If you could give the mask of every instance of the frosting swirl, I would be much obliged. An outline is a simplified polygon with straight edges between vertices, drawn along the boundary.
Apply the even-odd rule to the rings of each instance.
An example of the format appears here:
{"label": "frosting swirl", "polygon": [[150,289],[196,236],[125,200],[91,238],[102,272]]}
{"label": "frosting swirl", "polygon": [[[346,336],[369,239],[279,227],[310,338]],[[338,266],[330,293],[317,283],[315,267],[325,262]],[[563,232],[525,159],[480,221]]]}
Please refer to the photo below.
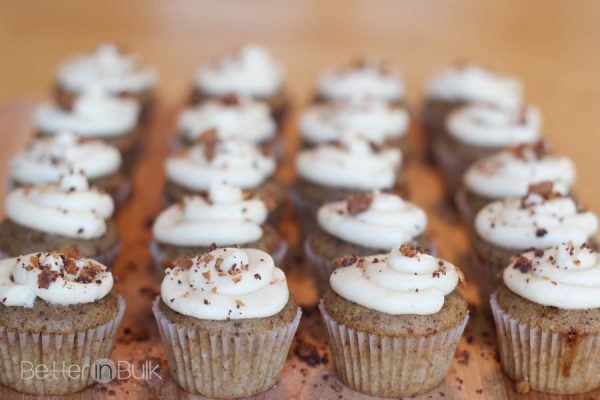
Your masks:
{"label": "frosting swirl", "polygon": [[117,97],[106,93],[96,88],[83,93],[76,99],[72,110],[65,110],[56,105],[50,104],[43,104],[37,107],[33,116],[35,124],[40,131],[49,134],[55,134],[65,131],[69,131],[81,136],[91,136],[100,138],[118,136],[132,131],[137,125],[140,108],[138,104],[134,99]]}
{"label": "frosting swirl", "polygon": [[265,142],[273,138],[276,132],[276,124],[271,115],[270,109],[266,103],[246,98],[238,98],[233,95],[223,99],[207,101],[183,111],[179,117],[178,122],[179,131],[189,142],[197,139],[206,131],[210,129],[216,129],[218,136],[222,138],[240,137],[256,143]]}
{"label": "frosting swirl", "polygon": [[87,140],[81,139],[70,133],[63,132],[55,136],[35,139],[25,151],[14,156],[10,162],[10,174],[12,179],[21,184],[51,183],[57,181],[70,170],[83,172],[90,179],[94,179],[107,176],[117,172],[121,165],[121,156],[118,150],[99,140]]}
{"label": "frosting swirl", "polygon": [[555,190],[563,194],[568,194],[575,180],[576,171],[573,161],[567,157],[550,154],[546,148],[545,144],[540,142],[534,145],[524,145],[478,160],[465,173],[463,180],[469,191],[488,198],[500,198],[519,197],[527,194],[528,186],[547,181],[553,182]]}
{"label": "frosting swirl", "polygon": [[257,187],[274,174],[276,166],[274,158],[262,153],[256,144],[242,139],[233,138],[220,140],[207,139],[176,155],[168,157],[165,164],[167,179],[177,184],[195,191],[205,191],[214,183],[226,183],[242,189],[252,189]]}
{"label": "frosting swirl", "polygon": [[543,250],[539,249],[525,253],[513,259],[503,273],[503,279],[506,286],[513,292],[524,298],[540,305],[557,307],[563,309],[588,309],[600,307],[600,260],[597,253],[586,245],[576,245],[572,243],[565,243]]}
{"label": "frosting swirl", "polygon": [[168,269],[161,285],[161,296],[164,303],[176,312],[199,319],[214,320],[256,318],[270,317],[280,312],[288,302],[289,296],[286,278],[282,270],[276,267],[272,258],[265,252],[255,249],[222,248],[191,258],[184,258],[176,260],[172,269]]}
{"label": "frosting swirl", "polygon": [[378,192],[369,193],[350,196],[346,201],[328,203],[320,207],[317,214],[317,219],[320,227],[326,232],[347,242],[371,248],[389,250],[401,243],[409,243],[426,230],[427,218],[425,212],[420,208],[412,203],[405,201],[397,195]]}
{"label": "frosting swirl", "polygon": [[187,197],[179,204],[172,205],[159,215],[153,227],[153,234],[159,242],[180,246],[198,246],[207,247],[213,244],[222,246],[251,243],[261,238],[263,233],[261,225],[265,223],[267,216],[267,209],[264,203],[259,199],[253,198],[245,200],[241,189],[221,184],[213,184],[210,188],[207,198],[200,196]]}
{"label": "frosting swirl", "polygon": [[47,185],[36,185],[31,187],[17,188],[9,192],[5,200],[5,211],[7,218],[16,223],[34,230],[67,237],[85,239],[91,239],[103,236],[106,231],[106,219],[110,218],[114,210],[114,204],[112,199],[109,195],[94,188],[90,188],[86,177],[79,173],[71,173],[62,177],[58,183]]}
{"label": "frosting swirl", "polygon": [[495,107],[483,104],[471,104],[463,107],[451,113],[446,121],[446,125],[449,135],[459,142],[479,147],[502,147],[515,146],[536,141],[540,138],[541,122],[541,115],[538,109],[534,107],[529,107],[523,110]]}
{"label": "frosting swirl", "polygon": [[391,138],[399,138],[405,136],[409,121],[408,112],[402,108],[393,106],[385,102],[377,101],[366,101],[357,103],[317,103],[308,107],[302,114],[300,118],[300,129],[305,140],[317,144],[339,140],[344,134],[359,134],[376,143],[380,144]]}
{"label": "frosting swirl", "polygon": [[66,306],[74,304],[91,303],[106,296],[111,291],[113,284],[113,275],[107,267],[94,260],[83,258],[76,248],[67,248],[60,252],[47,252],[24,255],[19,257],[0,260],[0,300],[6,306],[16,306],[32,308],[37,297],[51,304]]}
{"label": "frosting swirl", "polygon": [[405,87],[399,76],[386,69],[383,65],[372,60],[362,60],[358,62],[348,66],[330,68],[322,73],[318,78],[317,89],[319,96],[329,100],[350,101],[368,99],[376,99],[388,102],[400,101],[405,96]]}
{"label": "frosting swirl", "polygon": [[470,103],[488,103],[499,107],[518,108],[522,103],[522,84],[518,79],[501,75],[475,64],[467,63],[447,68],[439,72],[430,83],[427,89],[427,98],[450,101],[460,101]]}
{"label": "frosting swirl", "polygon": [[137,55],[120,51],[115,45],[106,43],[99,46],[94,53],[79,55],[69,60],[58,70],[58,78],[60,85],[74,92],[82,92],[87,90],[91,87],[99,87],[111,93],[117,94],[123,92],[140,92],[153,87],[158,79],[158,73],[154,68],[141,66]]}
{"label": "frosting swirl", "polygon": [[242,95],[258,97],[265,97],[273,95],[280,90],[283,82],[284,72],[284,66],[272,57],[264,47],[254,44],[249,44],[242,48],[238,52],[224,57],[220,60],[212,64],[202,66],[197,72],[196,81],[199,88],[206,93],[219,96],[234,93]]}
{"label": "frosting swirl", "polygon": [[346,135],[341,140],[341,144],[324,144],[311,149],[307,149],[300,152],[296,159],[296,168],[299,175],[306,180],[325,186],[363,190],[388,189],[395,185],[397,174],[401,164],[402,156],[400,150],[395,148],[381,149],[375,149],[371,142],[360,136]]}
{"label": "frosting swirl", "polygon": [[439,312],[443,307],[445,296],[451,293],[457,286],[460,273],[456,267],[448,262],[429,255],[407,246],[396,246],[389,254],[377,255],[359,258],[345,258],[342,265],[350,263],[350,265],[336,268],[330,276],[330,282],[332,290],[345,299],[370,309],[392,315],[414,314],[419,315],[430,315]]}

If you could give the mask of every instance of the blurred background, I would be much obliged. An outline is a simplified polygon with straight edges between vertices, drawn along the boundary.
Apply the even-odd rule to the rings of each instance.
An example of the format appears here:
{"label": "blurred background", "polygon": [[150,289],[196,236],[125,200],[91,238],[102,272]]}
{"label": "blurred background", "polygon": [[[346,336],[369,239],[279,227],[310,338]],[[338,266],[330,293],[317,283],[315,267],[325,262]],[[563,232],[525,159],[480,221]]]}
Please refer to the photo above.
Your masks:
{"label": "blurred background", "polygon": [[315,75],[324,65],[344,62],[362,55],[380,57],[397,67],[407,82],[410,105],[416,108],[424,84],[434,71],[456,60],[472,60],[524,79],[527,100],[540,106],[545,116],[545,133],[563,153],[575,158],[579,171],[578,191],[586,202],[598,211],[600,190],[595,189],[596,173],[599,166],[600,130],[600,0],[556,1],[433,1],[356,0],[336,1],[309,0],[237,1],[158,0],[140,1],[0,0],[0,106],[31,98],[38,99],[48,95],[57,65],[68,55],[93,48],[100,42],[113,41],[139,53],[150,63],[157,66],[161,74],[159,89],[162,101],[170,103],[182,102],[187,94],[196,65],[250,41],[260,42],[271,48],[274,54],[286,63],[288,71],[288,86],[299,103],[310,96]]}

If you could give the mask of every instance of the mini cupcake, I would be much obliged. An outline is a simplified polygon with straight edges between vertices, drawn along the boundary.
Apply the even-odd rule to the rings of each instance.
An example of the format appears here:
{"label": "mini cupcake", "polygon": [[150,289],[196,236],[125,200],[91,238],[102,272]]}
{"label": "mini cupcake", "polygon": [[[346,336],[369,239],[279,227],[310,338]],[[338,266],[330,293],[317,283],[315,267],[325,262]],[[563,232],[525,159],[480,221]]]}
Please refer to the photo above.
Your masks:
{"label": "mini cupcake", "polygon": [[317,276],[317,283],[321,293],[327,288],[334,260],[349,254],[361,257],[388,252],[399,244],[407,244],[428,251],[435,251],[433,242],[423,234],[427,225],[427,217],[424,211],[413,203],[405,201],[398,195],[376,192],[351,195],[344,201],[328,203],[320,207],[317,214],[318,229],[308,236],[304,244],[305,252]]}
{"label": "mini cupcake", "polygon": [[76,248],[66,248],[62,251],[38,252],[0,261],[0,383],[16,391],[43,396],[63,395],[78,392],[95,383],[94,366],[95,361],[109,358],[125,306],[124,299],[113,290],[113,277],[109,268],[95,261],[84,258]]}
{"label": "mini cupcake", "polygon": [[482,298],[487,299],[490,295],[501,283],[499,275],[503,268],[510,263],[511,258],[528,249],[552,247],[571,240],[577,246],[586,243],[595,248],[594,237],[598,229],[597,216],[591,212],[581,210],[573,199],[554,191],[551,182],[545,182],[531,188],[527,196],[496,201],[485,206],[476,216],[472,241],[472,253],[474,264],[481,275],[481,286]]}
{"label": "mini cupcake", "polygon": [[520,392],[526,392],[530,389],[542,392],[558,394],[574,394],[585,393],[600,387],[600,262],[599,254],[584,244],[567,243],[544,250],[540,249],[527,252],[513,259],[503,273],[504,285],[495,292],[490,301],[497,330],[502,367],[508,376],[515,381]]}
{"label": "mini cupcake", "polygon": [[93,52],[76,56],[70,59],[60,67],[57,75],[56,96],[57,102],[65,109],[69,109],[74,106],[76,98],[87,92],[92,88],[99,88],[108,93],[117,96],[134,98],[141,105],[142,111],[141,116],[147,116],[153,101],[155,87],[158,80],[158,73],[154,68],[141,65],[138,55],[121,50],[112,44],[102,44]]}
{"label": "mini cupcake", "polygon": [[119,151],[115,148],[99,140],[80,138],[71,133],[64,132],[54,136],[34,139],[25,150],[11,158],[9,172],[12,183],[16,186],[24,186],[38,184],[48,184],[57,182],[70,171],[79,171],[86,175],[92,185],[100,188],[111,195],[116,202],[121,203],[126,199],[131,187],[131,183],[120,170],[122,160]]}
{"label": "mini cupcake", "polygon": [[456,205],[466,223],[471,226],[477,213],[486,205],[494,201],[514,197],[520,197],[526,195],[529,187],[547,181],[553,182],[554,190],[562,194],[569,194],[574,183],[576,174],[575,166],[570,158],[553,154],[550,150],[549,145],[543,141],[532,144],[518,146],[481,159],[472,164],[463,176],[462,183],[456,193]]}
{"label": "mini cupcake", "polygon": [[116,223],[111,219],[114,209],[114,202],[110,196],[96,187],[90,187],[84,175],[80,173],[72,173],[62,177],[58,183],[15,188],[7,194],[4,205],[6,218],[0,225],[0,254],[2,258],[13,257],[38,251],[50,251],[70,246],[78,247],[83,257],[95,259],[103,264],[111,266],[118,252],[120,243]]}
{"label": "mini cupcake", "polygon": [[433,144],[433,149],[436,162],[441,168],[450,194],[454,194],[460,183],[463,174],[471,164],[481,158],[492,155],[508,147],[537,142],[541,135],[541,116],[539,110],[533,106],[520,110],[516,109],[500,108],[483,104],[474,104],[463,107],[452,112],[446,120],[446,133],[437,136]]}
{"label": "mini cupcake", "polygon": [[161,293],[152,306],[165,348],[171,375],[178,385],[188,392],[212,398],[229,399],[251,396],[264,392],[277,383],[284,365],[292,340],[300,319],[301,311],[288,289],[286,279],[282,270],[276,267],[271,257],[265,252],[255,249],[222,248],[197,256],[178,260],[171,269],[167,270],[161,286]]}
{"label": "mini cupcake", "polygon": [[468,318],[467,301],[455,290],[459,281],[460,271],[448,262],[428,255],[408,246],[397,246],[390,253],[364,257],[347,256],[333,272],[330,279],[331,286],[322,299],[319,307],[330,338],[330,345],[334,359],[335,370],[341,381],[352,389],[369,395],[398,398],[402,398],[426,392],[437,386],[444,378],[449,368]]}
{"label": "mini cupcake", "polygon": [[405,85],[399,76],[386,66],[379,62],[367,59],[362,59],[348,65],[328,68],[318,78],[316,100],[329,102],[334,101],[348,102],[365,100],[369,99],[398,104],[403,101],[405,94]]}
{"label": "mini cupcake", "polygon": [[198,194],[206,194],[212,184],[217,183],[225,183],[240,188],[264,201],[268,208],[270,220],[275,222],[279,219],[285,199],[285,191],[281,184],[275,180],[274,175],[276,167],[275,159],[263,151],[254,143],[238,138],[218,139],[214,131],[211,131],[201,137],[197,144],[185,150],[179,152],[167,158],[165,165],[167,180],[165,191],[167,199],[171,202],[178,202],[186,196]]}
{"label": "mini cupcake", "polygon": [[213,184],[206,196],[197,195],[186,197],[180,202],[169,207],[158,216],[153,227],[154,240],[153,249],[158,266],[162,266],[164,261],[173,260],[182,256],[191,256],[209,251],[214,246],[230,246],[237,245],[260,249],[271,255],[277,263],[282,262],[286,252],[287,245],[274,228],[265,224],[268,212],[265,203],[258,198],[245,198],[241,189],[222,184]]}
{"label": "mini cupcake", "polygon": [[233,94],[251,97],[256,100],[266,102],[269,106],[274,117],[279,121],[283,116],[289,104],[289,100],[284,88],[284,79],[285,69],[279,61],[274,59],[264,47],[254,44],[249,44],[232,54],[227,55],[213,63],[201,66],[197,72],[195,86],[193,90],[191,102],[195,104],[213,98]]}

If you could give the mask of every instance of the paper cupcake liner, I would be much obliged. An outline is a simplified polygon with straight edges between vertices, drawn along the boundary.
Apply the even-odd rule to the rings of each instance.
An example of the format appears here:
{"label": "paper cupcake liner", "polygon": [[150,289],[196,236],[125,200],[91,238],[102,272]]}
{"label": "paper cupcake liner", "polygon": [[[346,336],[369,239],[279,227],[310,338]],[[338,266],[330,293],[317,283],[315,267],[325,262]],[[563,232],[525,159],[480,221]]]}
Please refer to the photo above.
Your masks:
{"label": "paper cupcake liner", "polygon": [[370,395],[397,398],[420,394],[431,390],[443,380],[451,364],[458,343],[468,320],[468,313],[457,327],[425,337],[399,337],[385,336],[357,331],[335,321],[327,312],[321,300],[319,307],[322,317],[330,338],[330,346],[333,354],[336,373],[342,382],[353,390]]}
{"label": "paper cupcake liner", "polygon": [[568,335],[544,330],[522,322],[510,315],[500,307],[495,293],[491,296],[490,303],[496,326],[502,367],[506,374],[520,386],[542,392],[557,394],[575,394],[584,393],[600,387],[600,335],[590,335],[573,338]]}
{"label": "paper cupcake liner", "polygon": [[330,260],[328,260],[316,254],[311,245],[309,238],[306,238],[303,243],[303,248],[307,261],[314,273],[315,283],[319,294],[322,295],[330,286],[329,282],[330,276],[333,270],[333,266]]}
{"label": "paper cupcake liner", "polygon": [[[111,353],[116,335],[125,310],[125,300],[119,295],[119,309],[115,318],[99,326],[86,331],[67,334],[45,334],[10,331],[0,326],[0,383],[19,392],[38,395],[60,395],[74,393],[83,389],[95,383],[91,372],[93,363],[98,360],[110,358]],[[49,371],[45,376],[43,372],[35,372],[37,367],[41,371],[42,365]]]}
{"label": "paper cupcake liner", "polygon": [[166,352],[170,371],[173,378],[181,388],[188,392],[214,398],[236,398],[250,396],[264,392],[277,383],[287,357],[288,352],[301,317],[300,307],[296,316],[292,322],[286,326],[248,335],[241,334],[237,335],[231,334],[212,335],[200,330],[191,329],[170,322],[157,306],[161,300],[159,295],[153,303],[152,309],[155,316]]}
{"label": "paper cupcake liner", "polygon": [[432,146],[433,154],[435,158],[435,162],[439,167],[444,177],[446,188],[451,201],[453,201],[453,196],[460,184],[463,174],[468,166],[468,163],[460,158],[443,145],[445,141],[438,139],[433,141]]}
{"label": "paper cupcake liner", "polygon": [[494,263],[488,262],[480,257],[471,249],[470,255],[472,275],[478,283],[478,287],[480,294],[481,306],[484,311],[491,313],[488,300],[492,294],[498,288],[502,285],[501,271],[505,268]]}
{"label": "paper cupcake liner", "polygon": [[294,208],[296,220],[299,226],[303,238],[305,238],[313,232],[317,230],[318,227],[316,219],[316,215],[318,210],[318,206],[306,200],[291,186],[288,191],[288,196]]}

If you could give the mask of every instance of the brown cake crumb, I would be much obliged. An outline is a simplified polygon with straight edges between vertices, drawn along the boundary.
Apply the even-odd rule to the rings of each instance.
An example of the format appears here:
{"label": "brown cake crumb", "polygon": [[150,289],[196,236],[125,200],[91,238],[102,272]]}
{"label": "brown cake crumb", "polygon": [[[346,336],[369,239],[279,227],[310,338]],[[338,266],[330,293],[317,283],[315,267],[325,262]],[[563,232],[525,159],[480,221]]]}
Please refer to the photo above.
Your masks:
{"label": "brown cake crumb", "polygon": [[546,229],[542,228],[537,228],[536,231],[536,237],[541,237],[545,236],[548,232]]}
{"label": "brown cake crumb", "polygon": [[514,261],[514,263],[513,268],[518,270],[524,274],[529,272],[532,267],[531,261],[526,257],[524,256],[518,256]]}
{"label": "brown cake crumb", "polygon": [[234,93],[229,93],[219,98],[219,102],[223,105],[228,106],[236,106],[240,104],[240,102],[238,96]]}
{"label": "brown cake crumb", "polygon": [[411,257],[409,258],[416,257],[418,253],[418,251],[416,248],[406,245],[401,245],[399,249],[401,254],[406,257]]}
{"label": "brown cake crumb", "polygon": [[44,289],[48,289],[51,283],[55,282],[59,276],[59,272],[52,270],[48,268],[44,268],[38,276],[37,280],[38,286],[39,288]]}
{"label": "brown cake crumb", "polygon": [[295,350],[296,356],[310,366],[313,367],[321,363],[327,363],[327,357],[321,357],[315,345],[305,342],[302,340],[298,340],[298,344]]}
{"label": "brown cake crumb", "polygon": [[351,215],[356,215],[365,211],[369,209],[373,201],[373,196],[369,193],[353,194],[347,197],[346,202],[347,211]]}
{"label": "brown cake crumb", "polygon": [[189,269],[193,266],[193,262],[189,257],[185,256],[181,256],[174,260],[173,261],[172,263],[174,267],[179,267],[185,269]]}
{"label": "brown cake crumb", "polygon": [[65,257],[70,258],[76,260],[83,258],[79,249],[75,247],[68,246],[63,249],[63,253]]}
{"label": "brown cake crumb", "polygon": [[530,390],[530,386],[528,381],[526,380],[522,381],[520,381],[516,383],[516,389],[517,393],[524,394],[528,393]]}
{"label": "brown cake crumb", "polygon": [[351,265],[357,262],[357,256],[355,255],[345,255],[345,256],[334,258],[333,263],[332,262],[334,270],[336,268],[346,267]]}

